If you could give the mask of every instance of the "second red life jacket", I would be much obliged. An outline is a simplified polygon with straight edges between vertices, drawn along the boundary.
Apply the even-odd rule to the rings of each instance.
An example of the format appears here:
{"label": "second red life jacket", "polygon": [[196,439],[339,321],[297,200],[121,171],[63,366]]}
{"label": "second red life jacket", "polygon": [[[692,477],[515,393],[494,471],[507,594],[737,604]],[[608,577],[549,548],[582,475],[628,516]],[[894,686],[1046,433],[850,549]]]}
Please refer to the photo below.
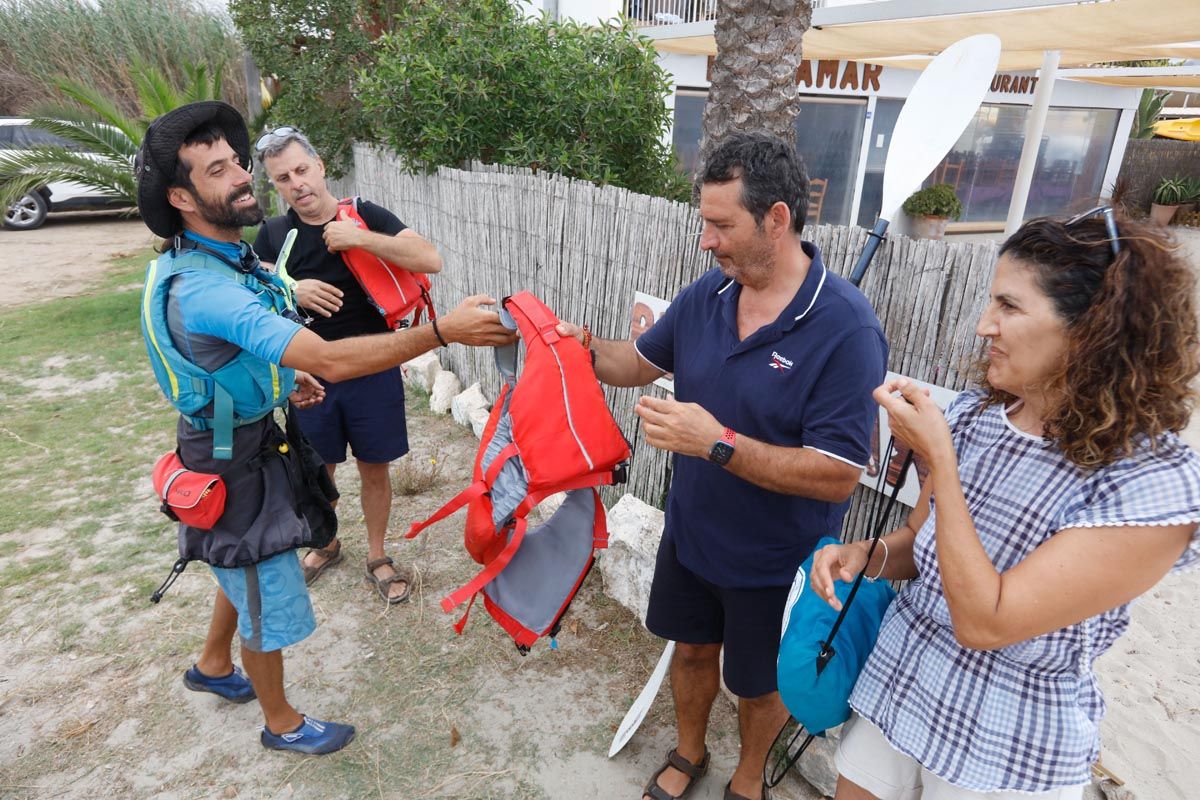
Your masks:
{"label": "second red life jacket", "polygon": [[[423,313],[431,320],[437,316],[430,297],[431,281],[427,274],[413,272],[386,261],[363,249],[353,248],[340,253],[347,267],[362,287],[373,305],[381,312],[390,328],[403,328],[420,323]],[[364,230],[367,226],[358,209],[358,196],[339,200],[337,219],[348,219]]]}

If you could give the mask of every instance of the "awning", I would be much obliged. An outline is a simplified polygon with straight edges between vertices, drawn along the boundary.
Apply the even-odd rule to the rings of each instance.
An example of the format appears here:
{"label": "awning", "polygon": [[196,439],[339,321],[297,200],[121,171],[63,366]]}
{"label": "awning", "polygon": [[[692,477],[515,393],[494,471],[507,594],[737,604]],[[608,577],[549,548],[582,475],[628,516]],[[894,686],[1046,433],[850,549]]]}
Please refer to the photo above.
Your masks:
{"label": "awning", "polygon": [[1200,90],[1200,64],[1176,67],[1118,68],[1076,69],[1061,70],[1057,78],[1114,86],[1132,88],[1151,88],[1178,91]]}
{"label": "awning", "polygon": [[[852,60],[920,69],[936,54],[957,40],[979,33],[993,33],[1002,39],[1001,71],[1034,70],[1041,66],[1045,50],[1060,50],[1062,66],[1081,66],[1110,61],[1158,58],[1200,58],[1200,0],[1115,0],[1030,7],[1020,0],[965,0],[950,4],[936,0],[886,0],[854,6],[824,7],[814,10],[812,25],[803,39],[803,54],[806,59]],[[662,52],[715,56],[714,21],[642,28],[639,32],[653,39],[655,47]]]}

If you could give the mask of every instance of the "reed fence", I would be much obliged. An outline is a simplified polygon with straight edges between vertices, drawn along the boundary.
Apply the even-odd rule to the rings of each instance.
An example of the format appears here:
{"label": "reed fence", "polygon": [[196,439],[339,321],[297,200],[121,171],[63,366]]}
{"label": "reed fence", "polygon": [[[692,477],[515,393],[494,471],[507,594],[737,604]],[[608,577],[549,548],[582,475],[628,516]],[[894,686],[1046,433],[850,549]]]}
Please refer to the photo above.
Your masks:
{"label": "reed fence", "polygon": [[[468,171],[442,168],[432,175],[406,175],[387,152],[359,144],[355,149],[355,171],[336,190],[361,195],[391,209],[406,223],[436,244],[444,257],[444,272],[435,279],[434,298],[439,309],[448,310],[469,294],[486,293],[497,298],[530,288],[564,320],[589,324],[597,337],[624,338],[630,336],[632,298],[637,291],[667,299],[716,264],[697,247],[701,221],[693,206],[515,168],[475,165]],[[987,294],[997,252],[996,243],[953,243],[892,237],[880,249],[861,287],[883,321],[890,347],[889,368],[904,375],[957,390],[965,387],[978,343],[973,331]],[[635,448],[626,490],[661,508],[670,482],[669,455],[644,444],[633,408],[638,396],[647,392],[664,394],[661,388],[605,390],[615,418]],[[821,248],[828,269],[848,274],[868,234],[859,227],[818,226],[804,234]],[[454,346],[443,353],[443,363],[469,384],[478,381],[487,397],[500,391],[491,351]],[[867,519],[881,496],[860,484],[846,518],[845,533],[849,539],[866,535]]]}
{"label": "reed fence", "polygon": [[1187,177],[1200,178],[1200,142],[1190,142],[1162,139],[1131,140],[1127,143],[1118,179],[1127,185],[1123,201],[1129,211],[1148,211],[1156,188],[1161,179],[1181,175]]}

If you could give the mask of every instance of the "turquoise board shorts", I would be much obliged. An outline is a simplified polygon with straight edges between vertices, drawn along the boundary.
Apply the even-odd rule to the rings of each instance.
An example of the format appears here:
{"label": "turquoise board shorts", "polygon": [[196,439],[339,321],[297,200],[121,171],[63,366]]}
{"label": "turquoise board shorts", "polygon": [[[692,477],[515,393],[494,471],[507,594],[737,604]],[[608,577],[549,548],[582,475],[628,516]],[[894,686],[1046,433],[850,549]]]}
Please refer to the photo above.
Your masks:
{"label": "turquoise board shorts", "polygon": [[316,622],[299,559],[295,549],[277,555],[252,566],[233,568],[211,567],[223,592],[236,609],[238,616],[238,632],[244,646],[256,652],[272,652],[297,643],[308,637],[316,629]]}

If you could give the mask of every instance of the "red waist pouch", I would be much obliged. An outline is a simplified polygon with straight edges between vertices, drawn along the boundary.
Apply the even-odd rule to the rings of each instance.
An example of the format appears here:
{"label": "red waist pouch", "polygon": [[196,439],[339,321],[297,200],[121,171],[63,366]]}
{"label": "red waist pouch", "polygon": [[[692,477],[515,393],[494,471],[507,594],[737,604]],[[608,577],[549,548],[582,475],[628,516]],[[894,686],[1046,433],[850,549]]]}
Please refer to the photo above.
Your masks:
{"label": "red waist pouch", "polygon": [[177,451],[172,451],[161,457],[153,468],[152,479],[155,490],[162,503],[161,509],[167,516],[188,526],[203,529],[211,529],[224,513],[226,498],[226,486],[220,475],[195,472],[184,467]]}

